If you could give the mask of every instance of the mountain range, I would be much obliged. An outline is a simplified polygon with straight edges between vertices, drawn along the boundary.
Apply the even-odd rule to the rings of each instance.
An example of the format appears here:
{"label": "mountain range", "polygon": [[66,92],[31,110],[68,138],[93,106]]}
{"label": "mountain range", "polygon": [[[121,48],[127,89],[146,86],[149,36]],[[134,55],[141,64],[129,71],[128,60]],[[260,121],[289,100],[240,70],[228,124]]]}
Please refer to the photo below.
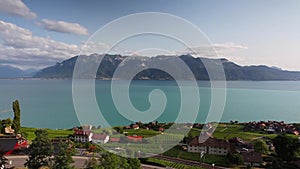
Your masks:
{"label": "mountain range", "polygon": [[22,70],[18,68],[7,65],[1,65],[0,63],[0,78],[16,78],[31,77],[35,75],[37,71],[36,69],[32,69]]}
{"label": "mountain range", "polygon": [[[300,80],[300,71],[288,71],[273,67],[269,67],[264,65],[252,66],[241,66],[226,59],[195,58],[190,55],[170,56],[143,57],[139,56],[133,56],[111,55],[107,54],[105,55],[93,54],[89,56],[81,56],[88,60],[84,62],[96,63],[99,58],[103,58],[101,62],[95,77],[92,78],[103,79],[111,79],[113,76],[116,69],[122,70],[123,67],[128,66],[133,68],[137,67],[146,69],[135,75],[134,80],[171,80],[174,78],[167,73],[158,69],[147,69],[148,65],[165,66],[171,65],[171,66],[180,68],[178,64],[175,57],[179,57],[190,69],[197,80],[210,80],[206,69],[204,65],[216,66],[220,63],[223,64],[225,75],[227,80],[251,80],[255,81],[274,80]],[[43,69],[37,72],[33,77],[38,78],[72,78],[74,68],[78,55],[49,67]],[[179,70],[178,77],[183,80],[191,79],[191,77],[186,77],[185,73]],[[84,71],[81,77],[86,77]],[[217,74],[222,72],[213,72]],[[85,67],[89,67],[88,63]]]}

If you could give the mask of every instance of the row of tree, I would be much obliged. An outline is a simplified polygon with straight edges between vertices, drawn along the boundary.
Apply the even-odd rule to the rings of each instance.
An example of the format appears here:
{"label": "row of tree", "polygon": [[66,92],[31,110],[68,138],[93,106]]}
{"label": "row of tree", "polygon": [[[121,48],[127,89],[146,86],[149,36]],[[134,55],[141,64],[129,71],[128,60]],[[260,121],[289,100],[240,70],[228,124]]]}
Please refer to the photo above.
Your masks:
{"label": "row of tree", "polygon": [[[46,130],[39,129],[35,131],[36,138],[33,141],[30,147],[29,153],[29,157],[27,161],[24,165],[31,169],[37,169],[46,166],[53,169],[72,169],[75,167],[72,165],[73,161],[72,156],[75,152],[74,146],[71,145],[70,142],[66,142],[60,141],[58,147],[54,153],[53,146]],[[101,156],[97,158],[95,156],[86,162],[85,167],[87,169],[102,169],[110,168],[133,169],[140,169],[141,165],[139,159],[133,158],[126,158],[107,152],[103,150]]]}

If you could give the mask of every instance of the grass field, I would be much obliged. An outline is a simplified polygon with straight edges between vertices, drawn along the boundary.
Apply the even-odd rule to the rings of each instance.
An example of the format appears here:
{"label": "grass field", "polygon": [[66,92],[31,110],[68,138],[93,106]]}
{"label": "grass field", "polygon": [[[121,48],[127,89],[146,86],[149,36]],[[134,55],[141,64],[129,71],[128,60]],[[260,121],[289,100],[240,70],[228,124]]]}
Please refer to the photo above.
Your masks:
{"label": "grass field", "polygon": [[[62,137],[66,138],[67,137],[71,134],[73,134],[73,130],[70,129],[66,130],[61,130],[63,129],[58,130],[50,129],[46,129],[48,132],[50,139]],[[27,136],[25,137],[29,140],[33,140],[35,139],[35,135],[34,133],[36,129],[37,128],[34,128],[22,127],[21,130],[22,133],[26,133]]]}
{"label": "grass field", "polygon": [[156,165],[164,167],[169,167],[177,169],[203,169],[200,167],[195,167],[182,164],[180,164],[172,162],[159,159],[152,158],[148,158],[144,160],[143,159],[143,163],[149,164],[152,165]]}
{"label": "grass field", "polygon": [[[272,138],[276,137],[276,134],[270,134],[255,132],[247,132],[243,131],[243,125],[241,124],[219,124],[213,134],[213,135],[215,138],[224,139],[228,139],[226,140],[236,137],[238,137],[246,141],[251,141],[257,139],[261,137],[268,137],[272,139]],[[199,136],[201,129],[193,128],[190,132],[193,137],[195,136]]]}
{"label": "grass field", "polygon": [[[174,157],[189,160],[197,161],[200,162],[200,154],[198,153],[193,153],[182,150],[183,149],[179,146],[177,146],[162,154],[167,156]],[[228,161],[226,156],[212,155],[210,155],[206,154],[203,159],[203,162],[211,164],[213,164],[213,163],[220,166],[225,166],[225,167],[229,166],[229,161]]]}

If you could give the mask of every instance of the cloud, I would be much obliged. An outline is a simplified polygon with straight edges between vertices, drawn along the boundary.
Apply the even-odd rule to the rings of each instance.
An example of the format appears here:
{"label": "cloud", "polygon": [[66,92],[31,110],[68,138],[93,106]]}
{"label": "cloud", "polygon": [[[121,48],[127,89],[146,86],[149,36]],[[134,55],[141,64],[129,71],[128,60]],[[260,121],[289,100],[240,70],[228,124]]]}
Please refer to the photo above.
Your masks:
{"label": "cloud", "polygon": [[49,38],[34,36],[30,30],[19,27],[14,24],[6,22],[0,20],[0,36],[3,42],[0,46],[0,63],[7,64],[16,65],[19,67],[28,67],[37,68],[44,67],[75,55],[79,53],[79,48],[77,45],[60,42],[53,40]]}
{"label": "cloud", "polygon": [[33,12],[20,0],[1,0],[0,11],[0,12],[4,12],[10,14],[24,17],[29,19],[33,19],[37,17],[37,15]]}
{"label": "cloud", "polygon": [[9,65],[23,69],[34,68],[41,68],[52,65],[56,63],[74,56],[80,54],[104,53],[110,49],[110,45],[98,42],[89,42],[83,45],[78,45],[61,42],[56,41],[48,37],[44,37],[36,36],[29,30],[18,26],[12,23],[6,22],[0,20],[0,37],[1,41],[0,46],[0,63],[3,64]]}
{"label": "cloud", "polygon": [[46,29],[50,31],[53,31],[63,33],[69,33],[81,35],[89,35],[89,34],[88,30],[79,24],[77,23],[73,23],[61,21],[56,21],[47,19],[43,19],[42,21],[37,24],[41,26],[42,26]]}
{"label": "cloud", "polygon": [[249,49],[248,48],[247,46],[235,44],[236,43],[224,43],[222,44],[203,45],[195,46],[190,48],[186,48],[182,50],[176,52],[176,54],[186,54],[199,55],[203,57],[225,57],[229,56],[234,53],[238,51],[245,50]]}

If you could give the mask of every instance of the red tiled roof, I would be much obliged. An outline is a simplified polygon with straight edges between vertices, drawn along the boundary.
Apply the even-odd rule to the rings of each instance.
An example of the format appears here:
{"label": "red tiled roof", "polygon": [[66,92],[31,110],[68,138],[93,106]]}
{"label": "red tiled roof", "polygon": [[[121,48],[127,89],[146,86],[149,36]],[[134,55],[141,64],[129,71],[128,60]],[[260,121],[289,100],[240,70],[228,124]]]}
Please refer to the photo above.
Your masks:
{"label": "red tiled roof", "polygon": [[93,134],[92,139],[102,140],[106,140],[104,139],[108,136],[107,135],[101,134]]}
{"label": "red tiled roof", "polygon": [[127,138],[136,142],[138,141],[142,141],[142,138],[144,137],[140,136],[127,136]]}
{"label": "red tiled roof", "polygon": [[135,124],[136,125],[132,125],[132,128],[139,128],[139,126]]}
{"label": "red tiled roof", "polygon": [[111,138],[110,141],[113,142],[119,142],[120,139],[118,138]]}

